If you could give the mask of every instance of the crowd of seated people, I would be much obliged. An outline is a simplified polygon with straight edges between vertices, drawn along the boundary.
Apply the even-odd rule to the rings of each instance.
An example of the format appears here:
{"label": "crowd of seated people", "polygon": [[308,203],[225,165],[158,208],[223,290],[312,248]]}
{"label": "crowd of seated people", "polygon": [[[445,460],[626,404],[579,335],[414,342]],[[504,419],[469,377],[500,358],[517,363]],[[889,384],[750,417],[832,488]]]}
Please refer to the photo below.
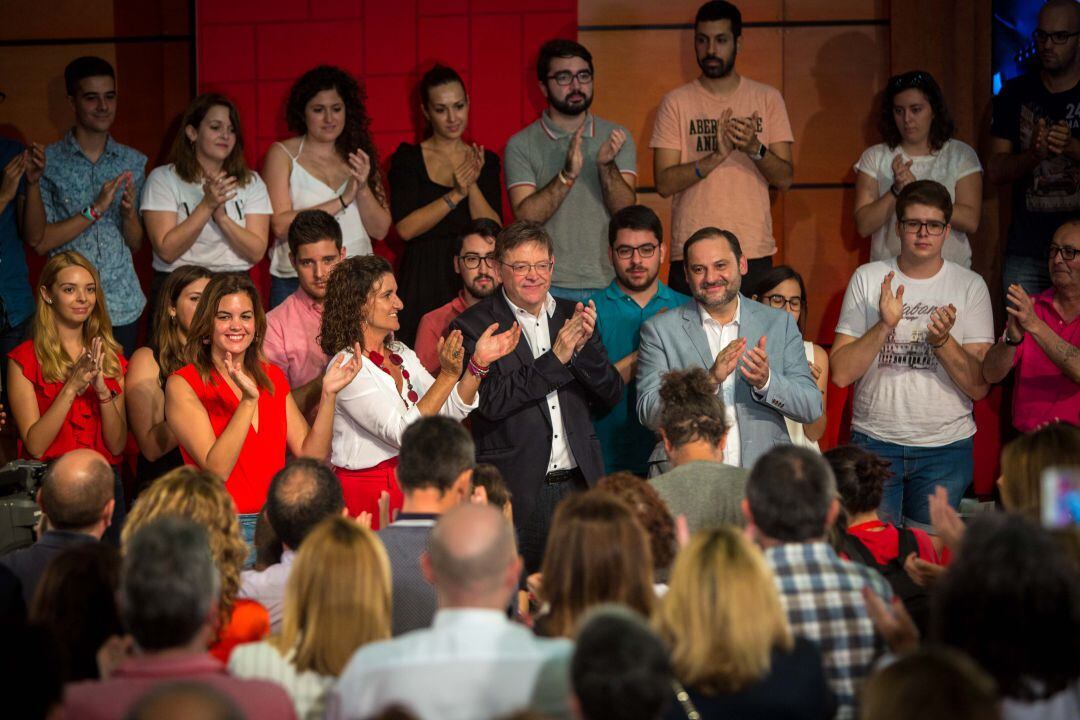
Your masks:
{"label": "crowd of seated people", "polygon": [[[569,39],[545,42],[535,62],[546,109],[498,154],[470,141],[468,86],[454,69],[436,64],[418,83],[425,140],[397,147],[384,180],[360,83],[343,69],[319,65],[295,80],[283,111],[292,136],[270,147],[260,174],[245,164],[243,119],[232,99],[214,92],[196,97],[182,116],[167,164],[147,172],[145,156],[111,137],[117,102],[115,69],[101,57],[79,57],[64,70],[75,125],[48,148],[0,140],[0,348],[5,354],[0,425],[17,436],[20,458],[47,464],[35,498],[40,513],[33,544],[0,556],[0,675],[22,687],[13,718],[436,718],[807,718],[1080,718],[1080,215],[1046,199],[1047,177],[1080,173],[1080,126],[1065,109],[1080,104],[1080,2],[1048,0],[1037,14],[1035,65],[996,97],[988,156],[959,141],[940,85],[919,69],[891,78],[880,97],[881,140],[855,163],[855,228],[870,239],[870,259],[849,278],[831,347],[819,346],[805,329],[809,304],[826,302],[793,266],[775,265],[769,194],[792,184],[794,139],[781,92],[735,71],[744,28],[736,5],[709,0],[693,20],[698,78],[660,97],[650,142],[658,193],[674,198],[668,237],[657,213],[636,201],[637,148],[627,129],[590,113],[597,79],[590,51]],[[1014,207],[1004,263],[1004,317],[994,318],[990,284],[969,268],[985,178],[1013,187]],[[994,509],[960,515],[974,478],[975,404],[1004,382],[1012,385]],[[828,384],[852,388],[850,444],[827,446]],[[149,299],[143,294],[131,256],[147,238],[154,257]],[[397,267],[372,249],[394,229],[407,248]],[[268,254],[271,276],[268,304],[248,272]],[[31,287],[23,248],[51,256]],[[514,217],[501,216],[504,188]]]}

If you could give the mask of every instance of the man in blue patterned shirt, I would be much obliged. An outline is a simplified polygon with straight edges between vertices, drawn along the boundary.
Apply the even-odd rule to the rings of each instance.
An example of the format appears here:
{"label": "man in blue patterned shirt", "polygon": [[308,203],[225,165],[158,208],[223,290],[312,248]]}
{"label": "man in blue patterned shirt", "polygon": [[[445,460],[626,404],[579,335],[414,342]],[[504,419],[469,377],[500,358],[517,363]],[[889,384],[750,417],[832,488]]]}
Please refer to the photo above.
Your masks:
{"label": "man in blue patterned shirt", "polygon": [[873,569],[841,559],[825,539],[839,512],[836,484],[832,471],[820,454],[794,445],[778,445],[757,460],[748,479],[743,509],[748,523],[775,574],[777,585],[794,634],[817,642],[821,649],[827,677],[838,702],[837,718],[853,718],[856,714],[855,698],[862,681],[869,675],[875,655],[883,649],[865,606],[863,591],[867,587],[889,604],[893,592],[883,577]]}
{"label": "man in blue patterned shirt", "polygon": [[99,271],[115,338],[129,358],[136,346],[138,323],[146,302],[131,257],[141,244],[144,232],[138,212],[138,200],[145,174],[146,156],[112,139],[108,132],[115,119],[117,96],[114,70],[107,61],[96,57],[79,57],[64,69],[67,92],[75,114],[75,125],[62,139],[46,147],[46,168],[40,186],[46,224],[42,233],[25,239],[40,254],[74,250],[86,257]]}

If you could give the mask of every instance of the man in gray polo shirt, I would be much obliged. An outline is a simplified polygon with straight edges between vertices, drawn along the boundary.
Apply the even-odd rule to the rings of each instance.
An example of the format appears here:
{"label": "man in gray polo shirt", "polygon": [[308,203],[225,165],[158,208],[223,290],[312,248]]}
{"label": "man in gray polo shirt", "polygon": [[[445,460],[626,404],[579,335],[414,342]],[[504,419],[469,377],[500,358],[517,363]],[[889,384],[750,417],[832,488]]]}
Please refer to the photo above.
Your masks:
{"label": "man in gray polo shirt", "polygon": [[550,293],[556,296],[583,302],[610,283],[615,274],[608,257],[607,227],[611,214],[636,202],[636,149],[630,133],[623,127],[588,113],[593,97],[593,61],[588,49],[575,42],[556,38],[542,45],[537,63],[538,82],[549,105],[537,120],[510,138],[505,151],[505,171],[509,195],[516,219],[542,223],[554,241],[555,262]]}

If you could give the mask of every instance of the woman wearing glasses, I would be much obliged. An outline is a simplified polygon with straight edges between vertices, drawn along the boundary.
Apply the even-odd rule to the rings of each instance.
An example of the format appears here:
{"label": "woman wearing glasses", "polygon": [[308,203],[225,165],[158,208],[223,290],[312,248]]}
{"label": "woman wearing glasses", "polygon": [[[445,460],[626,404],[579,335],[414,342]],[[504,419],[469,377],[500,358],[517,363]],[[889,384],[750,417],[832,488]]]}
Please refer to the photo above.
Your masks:
{"label": "woman wearing glasses", "polygon": [[[797,271],[785,264],[773,268],[763,275],[752,295],[752,299],[775,308],[783,310],[792,315],[801,332],[805,335],[805,316],[807,309],[807,295],[803,279]],[[818,450],[818,441],[823,435],[827,426],[827,410],[826,403],[829,369],[828,355],[822,347],[808,340],[803,340],[804,348],[811,375],[817,383],[822,396],[822,414],[814,423],[804,424],[785,418],[786,425],[793,444]]]}
{"label": "woman wearing glasses", "polygon": [[415,344],[418,323],[424,314],[452,300],[461,287],[450,260],[455,240],[465,232],[473,219],[487,218],[500,223],[499,157],[494,153],[463,140],[469,118],[469,99],[457,71],[442,65],[436,65],[422,77],[419,87],[420,109],[430,128],[430,135],[419,144],[402,143],[391,158],[389,177],[391,192],[391,213],[399,235],[406,243],[398,274],[401,280],[400,294],[404,307],[400,315],[398,338],[409,344]]}
{"label": "woman wearing glasses", "polygon": [[341,484],[351,516],[366,510],[378,519],[378,500],[384,491],[389,493],[391,513],[402,506],[403,497],[393,477],[404,429],[419,417],[439,414],[460,420],[477,406],[478,388],[490,365],[514,349],[521,334],[518,325],[496,335],[497,324],[488,328],[477,342],[465,375],[461,331],[454,331],[438,344],[440,372],[434,377],[426,371],[413,351],[394,337],[400,326],[398,317],[403,305],[397,294],[397,285],[390,263],[380,256],[370,255],[345,259],[333,270],[328,283],[319,337],[322,349],[329,356],[364,357],[359,373],[337,396],[334,418],[331,460]]}
{"label": "woman wearing glasses", "polygon": [[894,223],[896,199],[902,189],[913,181],[923,179],[935,180],[947,188],[953,200],[951,231],[943,250],[943,258],[970,268],[972,255],[967,236],[977,230],[981,211],[982,169],[976,153],[969,145],[952,138],[955,128],[939,86],[930,74],[922,71],[914,71],[891,77],[883,94],[878,126],[884,141],[867,149],[856,164],[855,215],[856,227],[862,237],[871,237],[870,261],[882,260],[900,254],[900,240]]}

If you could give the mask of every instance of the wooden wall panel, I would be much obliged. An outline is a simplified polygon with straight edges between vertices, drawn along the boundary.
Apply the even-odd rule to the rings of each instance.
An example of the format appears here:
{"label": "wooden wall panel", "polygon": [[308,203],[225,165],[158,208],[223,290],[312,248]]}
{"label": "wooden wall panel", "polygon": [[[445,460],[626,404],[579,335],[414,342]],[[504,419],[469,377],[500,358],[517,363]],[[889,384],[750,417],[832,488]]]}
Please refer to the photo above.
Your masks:
{"label": "wooden wall panel", "polygon": [[887,20],[889,16],[889,0],[783,0],[785,21],[792,21],[861,20]]}
{"label": "wooden wall panel", "polygon": [[[579,0],[578,7],[579,22],[582,26],[601,25],[627,26],[625,25],[692,23],[703,0]],[[773,22],[781,20],[783,0],[742,0],[737,3],[745,22]]]}

